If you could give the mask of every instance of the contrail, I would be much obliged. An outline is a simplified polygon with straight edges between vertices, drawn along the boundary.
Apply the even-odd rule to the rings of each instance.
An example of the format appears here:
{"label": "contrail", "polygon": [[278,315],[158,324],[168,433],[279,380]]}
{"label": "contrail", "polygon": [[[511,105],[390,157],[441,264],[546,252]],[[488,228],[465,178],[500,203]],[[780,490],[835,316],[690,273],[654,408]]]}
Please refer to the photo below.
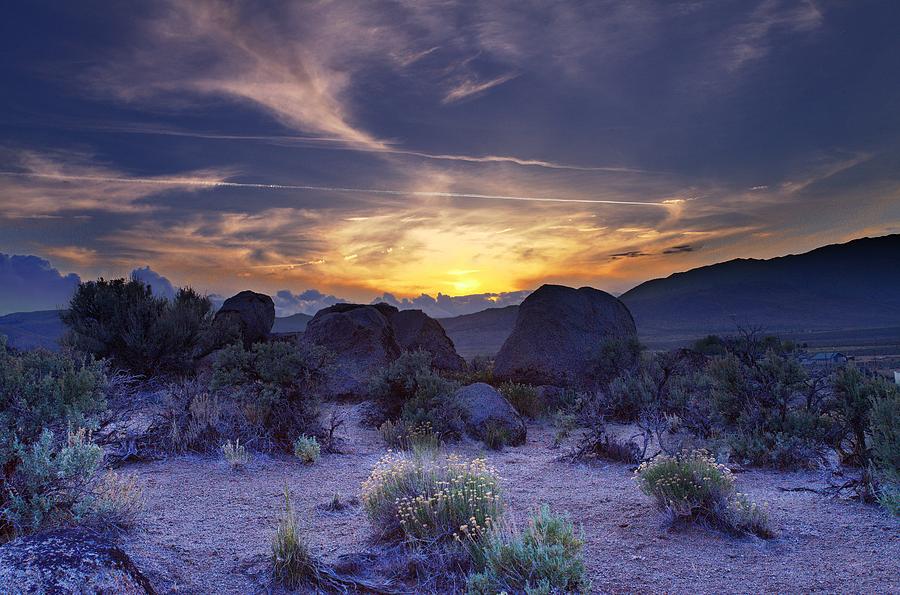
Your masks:
{"label": "contrail", "polygon": [[247,135],[184,131],[165,128],[146,128],[126,126],[65,126],[70,129],[86,129],[100,132],[168,136],[231,141],[240,140],[265,143],[280,146],[324,150],[390,154],[442,161],[455,161],[469,163],[507,163],[525,167],[537,167],[550,169],[588,172],[663,175],[663,172],[620,166],[594,166],[570,164],[538,159],[530,159],[507,155],[473,155],[434,153],[400,148],[387,142],[381,147],[359,145],[338,137],[305,136],[299,135]]}
{"label": "contrail", "polygon": [[495,200],[537,202],[624,205],[661,207],[670,206],[675,201],[650,202],[615,200],[499,195],[432,191],[400,190],[280,184],[246,183],[188,178],[136,178],[65,174],[45,174],[30,172],[18,172],[0,171],[1,176],[47,179],[62,181],[81,181],[169,186],[190,186],[214,188],[239,188],[273,190],[295,190],[407,196]]}

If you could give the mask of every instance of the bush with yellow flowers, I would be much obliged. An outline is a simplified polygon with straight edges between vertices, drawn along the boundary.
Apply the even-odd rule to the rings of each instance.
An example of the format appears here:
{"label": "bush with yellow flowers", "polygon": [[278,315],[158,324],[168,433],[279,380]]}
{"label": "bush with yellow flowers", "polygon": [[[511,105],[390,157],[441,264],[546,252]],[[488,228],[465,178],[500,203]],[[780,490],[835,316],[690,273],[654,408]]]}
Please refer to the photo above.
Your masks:
{"label": "bush with yellow flowers", "polygon": [[656,501],[658,508],[676,518],[699,521],[730,531],[755,534],[761,537],[769,537],[773,534],[765,508],[753,503],[748,496],[737,492],[733,475],[728,467],[718,463],[704,450],[682,452],[674,456],[661,455],[648,462],[642,463],[635,472],[635,478],[641,490]]}
{"label": "bush with yellow flowers", "polygon": [[489,527],[498,520],[503,511],[499,474],[482,459],[465,460],[455,455],[441,455],[434,453],[422,455],[389,453],[375,465],[370,477],[362,485],[362,502],[369,517],[381,537],[398,536],[413,544],[449,541],[462,530],[479,531]]}

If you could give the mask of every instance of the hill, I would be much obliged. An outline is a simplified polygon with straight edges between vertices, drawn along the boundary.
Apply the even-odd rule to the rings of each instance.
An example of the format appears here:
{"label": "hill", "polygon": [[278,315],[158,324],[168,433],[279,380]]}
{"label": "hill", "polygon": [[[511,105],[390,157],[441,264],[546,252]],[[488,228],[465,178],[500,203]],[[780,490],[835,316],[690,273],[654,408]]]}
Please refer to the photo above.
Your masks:
{"label": "hill", "polygon": [[801,334],[824,330],[873,329],[896,326],[900,320],[900,234],[862,239],[825,246],[806,253],[769,259],[738,259],[703,267],[645,282],[620,296],[632,312],[642,336],[653,339],[733,331],[737,325],[753,325],[784,334]]}
{"label": "hill", "polygon": [[59,348],[58,341],[65,329],[60,317],[61,310],[47,310],[43,311],[13,313],[0,317],[0,335],[6,335],[10,346],[23,350],[32,349],[39,347],[54,350]]}
{"label": "hill", "polygon": [[458,353],[468,359],[477,355],[494,355],[500,348],[513,329],[518,311],[518,306],[513,305],[501,308],[490,308],[476,313],[447,318],[441,318],[437,321],[442,325],[454,344]]}
{"label": "hill", "polygon": [[284,317],[276,318],[272,328],[272,333],[292,333],[305,331],[308,322],[312,319],[311,315],[300,313]]}

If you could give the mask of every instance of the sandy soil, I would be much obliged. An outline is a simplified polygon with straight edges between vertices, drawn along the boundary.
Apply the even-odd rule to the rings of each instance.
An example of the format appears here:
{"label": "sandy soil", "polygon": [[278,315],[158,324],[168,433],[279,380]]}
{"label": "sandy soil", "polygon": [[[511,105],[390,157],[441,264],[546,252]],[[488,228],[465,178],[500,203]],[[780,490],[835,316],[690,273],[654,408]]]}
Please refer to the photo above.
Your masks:
{"label": "sandy soil", "polygon": [[[562,452],[550,448],[552,430],[539,424],[531,424],[526,445],[486,454],[501,474],[510,512],[519,520],[542,501],[567,512],[584,526],[586,562],[595,592],[868,592],[900,592],[900,524],[876,507],[831,499],[812,493],[779,491],[777,487],[822,487],[820,474],[809,472],[787,473],[754,471],[738,474],[739,489],[768,504],[779,535],[776,539],[736,538],[700,528],[670,527],[636,487],[627,464],[566,464],[555,460]],[[385,451],[375,431],[358,426],[353,409],[349,410],[350,421],[345,428],[347,454],[324,454],[316,465],[307,466],[292,458],[258,456],[243,473],[234,473],[215,458],[187,457],[130,466],[125,469],[138,474],[147,498],[147,511],[140,525],[124,537],[123,545],[162,593],[259,593],[265,583],[269,542],[282,508],[284,485],[290,488],[297,511],[304,516],[310,549],[326,561],[371,548],[369,525],[359,505],[337,513],[319,509],[337,493],[346,499],[357,495],[372,466]],[[450,448],[471,456],[483,452],[478,444],[468,443]]]}

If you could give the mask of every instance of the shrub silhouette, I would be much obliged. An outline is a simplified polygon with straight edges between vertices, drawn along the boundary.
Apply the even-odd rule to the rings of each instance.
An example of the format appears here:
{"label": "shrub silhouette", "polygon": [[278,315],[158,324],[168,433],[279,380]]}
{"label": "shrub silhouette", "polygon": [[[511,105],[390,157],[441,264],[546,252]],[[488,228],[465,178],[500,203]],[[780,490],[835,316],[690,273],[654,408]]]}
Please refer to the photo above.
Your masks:
{"label": "shrub silhouette", "polygon": [[71,300],[68,310],[61,315],[62,320],[70,329],[65,341],[76,348],[101,358],[108,358],[115,367],[148,376],[161,372],[184,374],[193,371],[193,357],[201,339],[201,334],[210,326],[212,307],[210,300],[189,288],[181,288],[172,301],[154,295],[150,286],[137,279],[119,279],[107,280],[101,279],[80,284]]}

